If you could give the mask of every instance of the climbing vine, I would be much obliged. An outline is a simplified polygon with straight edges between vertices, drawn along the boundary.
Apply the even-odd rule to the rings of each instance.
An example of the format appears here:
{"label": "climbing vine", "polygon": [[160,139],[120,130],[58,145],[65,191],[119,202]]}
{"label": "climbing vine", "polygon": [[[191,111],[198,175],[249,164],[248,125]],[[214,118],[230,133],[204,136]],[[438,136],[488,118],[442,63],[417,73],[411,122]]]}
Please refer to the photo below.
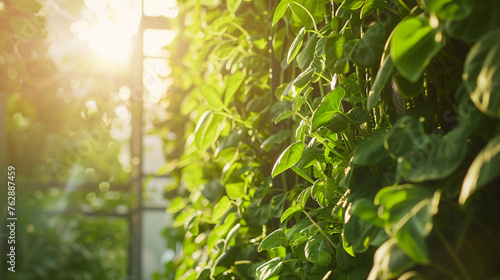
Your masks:
{"label": "climbing vine", "polygon": [[168,96],[173,113],[164,129],[178,136],[166,142],[184,147],[168,154],[171,162],[159,171],[177,177],[178,188],[168,191],[173,198],[167,211],[176,215],[174,225],[184,237],[176,266],[175,279],[491,279],[500,276],[498,250],[500,246],[500,209],[494,198],[498,195],[500,152],[500,97],[498,93],[500,58],[500,3],[494,0],[346,0],[320,1],[292,0],[214,1],[186,1],[180,5],[177,44],[172,56],[173,74],[177,79]]}

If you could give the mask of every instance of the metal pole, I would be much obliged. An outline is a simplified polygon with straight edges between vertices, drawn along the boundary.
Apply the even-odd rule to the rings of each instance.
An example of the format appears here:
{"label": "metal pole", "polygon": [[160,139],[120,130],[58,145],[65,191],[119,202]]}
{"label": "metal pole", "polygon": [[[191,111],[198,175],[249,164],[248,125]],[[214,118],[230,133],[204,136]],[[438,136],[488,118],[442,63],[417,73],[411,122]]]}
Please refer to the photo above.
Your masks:
{"label": "metal pole", "polygon": [[143,77],[143,24],[141,19],[141,24],[136,39],[136,47],[133,56],[131,75],[132,87],[131,109],[132,117],[131,123],[132,127],[131,144],[132,169],[131,184],[131,191],[136,193],[136,201],[131,212],[130,223],[131,239],[131,243],[129,261],[130,280],[141,280],[141,257],[142,227],[142,180],[143,176],[142,167],[142,153],[143,107],[143,93],[144,89],[142,81]]}

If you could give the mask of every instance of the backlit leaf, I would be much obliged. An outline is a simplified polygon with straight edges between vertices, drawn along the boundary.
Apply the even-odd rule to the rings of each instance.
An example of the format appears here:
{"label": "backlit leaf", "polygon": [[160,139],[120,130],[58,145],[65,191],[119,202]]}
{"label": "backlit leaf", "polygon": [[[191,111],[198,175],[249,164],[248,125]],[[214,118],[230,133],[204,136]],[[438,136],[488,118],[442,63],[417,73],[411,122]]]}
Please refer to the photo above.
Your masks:
{"label": "backlit leaf", "polygon": [[429,20],[424,17],[413,18],[409,17],[402,21],[396,28],[392,37],[390,48],[391,56],[399,72],[402,75],[411,82],[416,82],[420,77],[424,70],[431,60],[445,44],[444,36],[441,35],[440,30],[434,29],[429,25]]}
{"label": "backlit leaf", "polygon": [[304,148],[304,145],[302,141],[300,141],[290,145],[280,156],[276,162],[271,173],[273,178],[274,177],[293,166],[300,159],[302,152]]}
{"label": "backlit leaf", "polygon": [[341,87],[337,87],[323,98],[320,104],[316,109],[313,114],[312,119],[312,125],[311,130],[314,131],[320,127],[326,124],[340,109],[341,101],[345,94],[345,90]]}

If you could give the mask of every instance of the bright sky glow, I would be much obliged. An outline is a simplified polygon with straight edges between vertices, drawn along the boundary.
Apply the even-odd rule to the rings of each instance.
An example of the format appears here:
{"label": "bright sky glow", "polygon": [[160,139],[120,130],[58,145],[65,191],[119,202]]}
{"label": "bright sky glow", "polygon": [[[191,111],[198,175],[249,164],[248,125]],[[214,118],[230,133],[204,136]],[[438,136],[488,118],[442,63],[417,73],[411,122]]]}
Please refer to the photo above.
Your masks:
{"label": "bright sky glow", "polygon": [[84,0],[85,4],[89,10],[96,14],[98,19],[93,25],[84,20],[77,21],[71,27],[73,32],[77,33],[80,39],[87,41],[90,47],[101,57],[115,61],[121,64],[125,64],[129,61],[132,48],[132,37],[137,31],[140,19],[140,1],[134,0],[125,1],[121,0]]}

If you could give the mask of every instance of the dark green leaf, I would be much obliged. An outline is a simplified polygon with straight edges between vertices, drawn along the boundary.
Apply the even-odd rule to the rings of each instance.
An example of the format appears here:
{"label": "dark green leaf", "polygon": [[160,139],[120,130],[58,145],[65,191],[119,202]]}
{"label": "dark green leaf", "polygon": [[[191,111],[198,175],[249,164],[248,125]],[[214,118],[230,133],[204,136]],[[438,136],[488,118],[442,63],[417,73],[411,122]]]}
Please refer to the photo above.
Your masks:
{"label": "dark green leaf", "polygon": [[492,30],[497,29],[500,25],[500,1],[494,0],[485,0],[481,1],[474,1],[473,9],[470,15],[463,19],[446,21],[446,32],[452,37],[460,39],[467,42],[474,42]]}
{"label": "dark green leaf", "polygon": [[439,19],[446,20],[455,20],[462,19],[467,17],[471,14],[473,7],[473,0],[425,0],[425,4],[428,10],[436,15]]}
{"label": "dark green leaf", "polygon": [[476,157],[470,166],[463,183],[459,201],[463,205],[469,197],[478,189],[489,183],[500,175],[500,136],[496,136],[495,138],[491,139],[481,152]]}
{"label": "dark green leaf", "polygon": [[470,133],[470,128],[467,126],[460,126],[441,138],[434,134],[431,142],[427,142],[424,146],[405,155],[398,165],[398,173],[409,182],[422,182],[426,180],[436,180],[445,178],[453,173],[461,164],[467,153],[467,139]]}
{"label": "dark green leaf", "polygon": [[422,124],[417,119],[408,116],[404,116],[397,121],[389,132],[385,136],[384,145],[387,150],[396,157],[403,156],[415,150],[425,149],[427,144],[432,142],[429,136],[424,131]]}
{"label": "dark green leaf", "polygon": [[472,100],[478,109],[489,116],[500,118],[500,44],[497,42],[500,37],[500,29],[488,33],[479,40],[472,48],[467,56],[464,67],[463,80]]}
{"label": "dark green leaf", "polygon": [[432,58],[433,58],[445,44],[445,40],[440,31],[432,28],[429,24],[429,20],[424,17],[414,18],[410,17],[402,21],[396,28],[392,37],[390,47],[391,57],[400,73],[407,79],[412,82],[416,82],[420,77]]}
{"label": "dark green leaf", "polygon": [[393,279],[399,276],[404,272],[413,267],[416,263],[412,259],[408,257],[405,253],[398,245],[396,239],[390,239],[387,241],[378,248],[375,254],[373,267],[367,279]]}
{"label": "dark green leaf", "polygon": [[423,90],[423,84],[424,80],[422,75],[416,82],[411,82],[406,79],[401,75],[398,74],[394,76],[394,80],[399,90],[399,92],[403,97],[408,98],[413,98],[419,95]]}
{"label": "dark green leaf", "polygon": [[293,166],[300,158],[302,154],[303,148],[304,150],[304,145],[302,141],[300,141],[290,145],[280,156],[276,162],[271,173],[273,178],[274,177]]}
{"label": "dark green leaf", "polygon": [[322,37],[317,41],[315,49],[315,56],[322,56],[325,52],[326,43],[328,39],[328,37]]}
{"label": "dark green leaf", "polygon": [[264,239],[260,244],[258,248],[258,251],[268,250],[276,248],[282,246],[287,246],[290,240],[286,237],[283,229],[278,229],[273,232],[264,238]]}
{"label": "dark green leaf", "polygon": [[379,215],[385,222],[386,232],[392,237],[396,237],[399,247],[409,256],[414,260],[420,263],[429,263],[428,251],[425,238],[430,232],[432,228],[432,218],[437,212],[440,196],[439,192],[434,193],[422,187],[415,185],[401,185],[395,186],[387,187],[378,192],[375,198],[375,205],[381,205],[381,212]]}
{"label": "dark green leaf", "polygon": [[352,161],[355,165],[359,166],[371,164],[375,164],[379,162],[388,157],[388,154],[384,146],[384,139],[383,135],[379,134],[374,134],[357,146],[354,152]]}
{"label": "dark green leaf", "polygon": [[393,71],[394,64],[390,56],[387,56],[384,61],[381,67],[377,73],[375,80],[372,85],[367,101],[367,110],[369,111],[373,109],[376,105],[379,98],[380,94],[387,83],[389,81]]}
{"label": "dark green leaf", "polygon": [[305,255],[308,261],[313,262],[311,263],[316,263],[321,266],[328,266],[331,262],[331,256],[329,248],[327,243],[321,234],[317,234],[313,236],[310,236],[305,247]]}
{"label": "dark green leaf", "polygon": [[385,48],[386,41],[392,31],[394,25],[392,20],[388,20],[384,22],[378,22],[374,25],[369,28],[361,39],[357,41],[350,53],[349,58],[359,66],[365,68],[371,67],[375,66],[380,65],[380,61]]}
{"label": "dark green leaf", "polygon": [[366,0],[366,2],[362,9],[362,18],[366,18],[368,16],[374,11],[378,9],[382,9],[387,8],[387,7],[384,0]]}
{"label": "dark green leaf", "polygon": [[344,44],[346,43],[346,39],[344,35],[334,33],[327,37],[329,38],[327,39],[325,52],[326,54],[326,68],[332,73],[346,74],[349,70],[349,65],[346,59],[342,60],[344,53]]}
{"label": "dark green leaf", "polygon": [[256,275],[259,280],[266,280],[271,278],[274,276],[278,275],[281,271],[283,267],[282,259],[281,257],[277,257],[273,259],[272,259],[261,265],[257,268],[257,275]]}
{"label": "dark green leaf", "polygon": [[277,133],[272,135],[268,138],[261,144],[261,148],[265,151],[269,151],[272,147],[274,144],[278,144],[282,143],[286,140],[291,136],[291,131],[289,130],[282,130]]}

